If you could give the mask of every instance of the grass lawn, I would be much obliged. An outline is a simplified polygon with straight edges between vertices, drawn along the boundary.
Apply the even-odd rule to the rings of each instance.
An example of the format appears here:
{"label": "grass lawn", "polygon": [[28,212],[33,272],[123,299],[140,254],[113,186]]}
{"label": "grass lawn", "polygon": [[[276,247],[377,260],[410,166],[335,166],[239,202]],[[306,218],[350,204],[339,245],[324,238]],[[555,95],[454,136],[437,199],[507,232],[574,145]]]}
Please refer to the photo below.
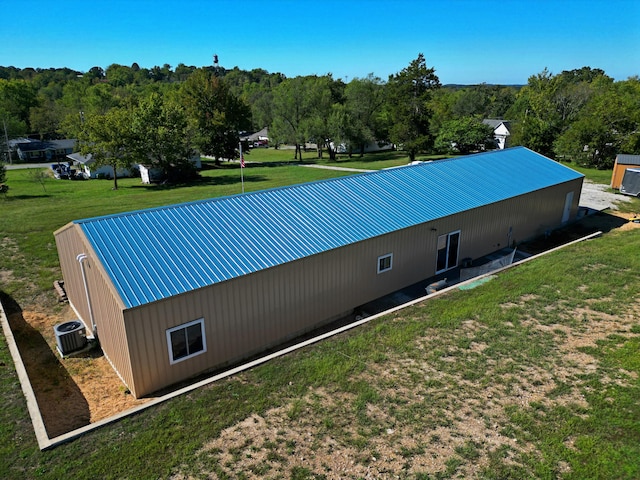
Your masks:
{"label": "grass lawn", "polygon": [[[316,149],[308,149],[305,153],[303,150],[301,163],[345,167],[352,168],[377,170],[385,168],[407,165],[409,160],[407,154],[401,151],[384,151],[366,154],[362,157],[358,154],[354,154],[351,158],[346,154],[338,154],[335,161],[330,160],[325,151],[322,158],[318,158]],[[251,150],[245,156],[246,162],[296,162],[293,157],[294,155],[294,150],[289,148],[273,149],[256,148]],[[434,160],[446,158],[444,155],[418,155],[415,159],[421,161]]]}
{"label": "grass lawn", "polygon": [[611,181],[612,174],[612,170],[599,170],[592,168],[581,167],[571,162],[560,162],[563,164],[572,169],[584,174],[587,178],[593,182],[606,185],[610,185]]}
{"label": "grass lawn", "polygon": [[[612,231],[599,239],[572,246],[500,274],[497,278],[473,290],[458,290],[372,322],[360,328],[171,401],[44,453],[38,450],[26,406],[4,338],[0,338],[0,478],[92,479],[99,478],[289,478],[296,479],[363,478],[372,473],[376,478],[640,478],[640,255],[640,236],[638,230]],[[1,201],[0,297],[14,308],[38,303],[42,308],[56,308],[51,282],[61,277],[52,231],[75,219],[240,192],[240,168],[229,164],[203,171],[201,182],[193,186],[165,188],[140,186],[139,179],[122,180],[116,192],[109,181],[72,182],[47,179],[42,186],[29,171],[8,171],[9,194]],[[256,154],[244,172],[246,191],[323,179],[345,173],[274,163],[288,160]],[[375,165],[407,161],[393,156],[338,161],[339,166]]]}

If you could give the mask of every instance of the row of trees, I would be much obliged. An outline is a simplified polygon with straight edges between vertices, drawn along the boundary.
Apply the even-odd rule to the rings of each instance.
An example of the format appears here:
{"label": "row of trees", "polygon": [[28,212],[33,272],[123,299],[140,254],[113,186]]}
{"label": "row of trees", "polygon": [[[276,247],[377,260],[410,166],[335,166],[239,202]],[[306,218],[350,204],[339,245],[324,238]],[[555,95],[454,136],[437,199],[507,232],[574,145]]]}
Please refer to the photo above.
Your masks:
{"label": "row of trees", "polygon": [[640,153],[640,80],[636,77],[616,82],[600,70],[587,67],[554,75],[546,70],[530,77],[526,86],[442,86],[435,72],[421,54],[404,69],[384,81],[372,74],[346,83],[329,75],[290,78],[260,69],[248,71],[218,67],[195,68],[181,64],[173,70],[169,65],[147,69],[112,64],[105,71],[97,66],[84,73],[64,69],[34,70],[0,66],[0,118],[10,138],[31,133],[44,138],[67,137],[78,138],[84,151],[90,151],[103,162],[151,161],[180,172],[180,159],[194,149],[217,158],[236,157],[238,130],[256,130],[268,126],[272,142],[299,145],[311,141],[317,144],[319,157],[325,152],[335,160],[336,145],[346,145],[350,151],[362,151],[365,144],[376,141],[394,143],[407,152],[410,159],[423,152],[468,152],[491,147],[492,129],[481,122],[483,118],[505,118],[512,123],[511,145],[524,145],[543,154],[602,168],[611,166],[616,153]]}
{"label": "row of trees", "polygon": [[114,169],[114,188],[118,188],[115,172],[121,168],[127,168],[134,162],[148,164],[163,170],[164,176],[175,181],[187,180],[195,173],[191,160],[197,148],[201,153],[217,158],[234,158],[238,144],[238,132],[250,127],[250,109],[246,104],[235,97],[224,82],[209,71],[197,70],[177,89],[168,91],[163,94],[154,92],[135,100],[131,98],[122,105],[112,107],[103,114],[82,115],[79,121],[71,122],[67,128],[77,137],[81,152],[94,158],[98,165],[108,164]]}

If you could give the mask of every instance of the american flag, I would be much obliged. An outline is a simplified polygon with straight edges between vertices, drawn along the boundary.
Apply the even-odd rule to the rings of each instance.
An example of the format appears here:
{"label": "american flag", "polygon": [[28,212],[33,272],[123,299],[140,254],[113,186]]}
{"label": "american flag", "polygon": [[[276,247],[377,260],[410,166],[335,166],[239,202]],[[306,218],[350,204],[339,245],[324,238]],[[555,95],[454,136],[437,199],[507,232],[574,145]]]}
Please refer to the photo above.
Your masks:
{"label": "american flag", "polygon": [[245,164],[244,157],[243,154],[240,159],[240,162],[241,168],[245,168]]}

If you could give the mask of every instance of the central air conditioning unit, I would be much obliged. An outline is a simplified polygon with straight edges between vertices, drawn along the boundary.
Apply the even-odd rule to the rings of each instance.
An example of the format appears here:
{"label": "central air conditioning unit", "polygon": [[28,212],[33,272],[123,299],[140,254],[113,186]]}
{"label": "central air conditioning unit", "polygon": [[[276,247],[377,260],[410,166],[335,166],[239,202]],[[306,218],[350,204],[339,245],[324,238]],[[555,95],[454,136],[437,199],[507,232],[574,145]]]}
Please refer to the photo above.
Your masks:
{"label": "central air conditioning unit", "polygon": [[56,336],[57,348],[60,354],[63,356],[83,348],[87,345],[86,330],[84,325],[81,321],[75,320],[55,325],[54,330]]}

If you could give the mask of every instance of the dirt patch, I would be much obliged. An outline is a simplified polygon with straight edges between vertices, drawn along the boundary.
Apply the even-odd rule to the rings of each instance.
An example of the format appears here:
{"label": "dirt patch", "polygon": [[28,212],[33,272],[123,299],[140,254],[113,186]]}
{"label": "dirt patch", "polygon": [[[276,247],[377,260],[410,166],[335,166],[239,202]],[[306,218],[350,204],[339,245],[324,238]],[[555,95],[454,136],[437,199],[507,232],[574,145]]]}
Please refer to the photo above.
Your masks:
{"label": "dirt patch", "polygon": [[57,353],[54,325],[76,318],[70,306],[65,306],[57,313],[29,310],[15,312],[8,315],[8,319],[29,378],[49,437],[52,438],[103,419],[148,401],[148,399],[137,400],[131,396],[103,354],[97,349],[83,353],[73,357],[63,358]]}
{"label": "dirt patch", "polygon": [[[597,361],[581,350],[615,333],[636,336],[631,330],[640,315],[640,307],[636,303],[626,315],[613,316],[587,309],[580,309],[570,314],[588,317],[584,328],[541,324],[533,317],[527,321],[527,326],[550,334],[561,354],[551,370],[539,365],[521,366],[509,374],[509,358],[488,364],[487,374],[493,381],[465,379],[464,369],[441,369],[429,362],[399,356],[386,359],[382,365],[371,364],[358,380],[381,389],[380,396],[359,411],[357,395],[341,391],[328,391],[323,388],[310,388],[306,394],[261,415],[254,414],[226,429],[199,452],[206,464],[217,464],[216,472],[206,471],[199,473],[208,478],[290,478],[294,471],[314,472],[308,478],[345,479],[370,478],[420,478],[430,476],[464,478],[478,478],[483,468],[490,467],[491,455],[500,455],[501,461],[515,465],[520,454],[539,456],[534,444],[510,435],[508,412],[511,407],[535,409],[538,415],[545,415],[545,410],[560,406],[575,410],[577,415],[588,415],[589,405],[580,390],[581,377],[598,367]],[[415,339],[421,351],[429,351],[450,340],[423,337]],[[483,326],[469,320],[451,334],[456,338],[478,331]],[[444,362],[464,364],[468,357],[458,356],[455,348],[451,348]],[[620,384],[627,378],[636,380],[632,372],[622,372],[620,377],[610,380]],[[569,463],[560,461],[556,467],[559,472],[568,473]],[[532,298],[523,297],[520,303],[525,304]],[[175,479],[188,478],[176,474]],[[476,350],[469,348],[472,357]]]}

